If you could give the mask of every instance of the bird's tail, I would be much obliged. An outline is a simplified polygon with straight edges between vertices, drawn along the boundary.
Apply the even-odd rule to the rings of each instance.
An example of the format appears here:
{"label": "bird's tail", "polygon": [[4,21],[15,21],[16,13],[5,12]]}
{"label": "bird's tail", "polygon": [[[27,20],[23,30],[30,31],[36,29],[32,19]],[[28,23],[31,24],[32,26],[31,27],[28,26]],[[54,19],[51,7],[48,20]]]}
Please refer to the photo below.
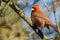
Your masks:
{"label": "bird's tail", "polygon": [[[36,25],[34,23],[32,27],[34,31],[35,31],[43,40],[44,36],[40,29],[36,27]],[[36,30],[37,28],[37,32]]]}
{"label": "bird's tail", "polygon": [[51,24],[50,26],[58,33],[59,33],[59,30]]}

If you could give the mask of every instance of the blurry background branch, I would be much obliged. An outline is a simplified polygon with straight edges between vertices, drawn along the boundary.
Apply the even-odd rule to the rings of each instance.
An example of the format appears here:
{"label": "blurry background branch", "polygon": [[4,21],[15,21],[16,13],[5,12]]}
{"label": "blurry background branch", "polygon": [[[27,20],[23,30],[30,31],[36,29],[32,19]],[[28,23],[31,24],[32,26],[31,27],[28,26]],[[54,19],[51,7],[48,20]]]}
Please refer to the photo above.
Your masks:
{"label": "blurry background branch", "polygon": [[42,0],[44,4],[48,11],[49,12],[52,10],[50,9],[49,9],[47,4],[46,4],[45,0]]}
{"label": "blurry background branch", "polygon": [[55,4],[52,4],[50,10],[51,8],[51,12],[53,10],[53,6],[58,7],[56,6],[60,6],[60,1],[55,0],[57,1],[53,3]]}
{"label": "blurry background branch", "polygon": [[[25,36],[26,38],[25,30],[24,32],[25,27],[24,29],[22,22],[21,17],[19,17],[16,13],[9,5],[10,3],[9,4],[10,1],[6,3],[4,2],[7,0],[2,1],[4,0],[2,0],[1,5],[1,7],[0,5],[2,12],[1,10],[1,14],[5,15],[1,17],[0,15],[0,40],[22,40],[26,39]],[[10,31],[9,28],[6,27],[10,27],[11,29]],[[12,0],[14,1],[16,0],[14,0]],[[17,2],[18,1],[16,1],[16,2]],[[2,11],[2,9],[3,9],[3,10]]]}
{"label": "blurry background branch", "polygon": [[54,16],[57,29],[59,29],[59,27],[56,16],[55,5],[54,0],[52,0],[53,8]]}
{"label": "blurry background branch", "polygon": [[42,0],[44,4],[48,11],[49,12],[51,12],[53,10],[53,6],[55,5],[55,7],[60,6],[60,0],[56,0],[56,2],[54,2],[55,4],[52,4],[49,8],[48,6],[45,1],[46,0]]}
{"label": "blurry background branch", "polygon": [[55,4],[52,4],[50,8],[51,10],[50,11],[54,10],[53,9],[53,6],[58,7],[56,6],[60,6],[60,1],[56,0],[57,1],[53,3]]}
{"label": "blurry background branch", "polygon": [[2,10],[1,13],[5,12],[6,9],[11,2],[11,0],[0,10]]}

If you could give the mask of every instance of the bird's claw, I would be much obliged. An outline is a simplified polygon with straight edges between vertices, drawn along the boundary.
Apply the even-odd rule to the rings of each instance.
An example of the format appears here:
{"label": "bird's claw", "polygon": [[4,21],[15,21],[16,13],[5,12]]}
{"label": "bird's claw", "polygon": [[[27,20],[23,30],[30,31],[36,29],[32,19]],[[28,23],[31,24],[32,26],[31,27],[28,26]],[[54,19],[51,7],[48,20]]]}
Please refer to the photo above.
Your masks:
{"label": "bird's claw", "polygon": [[38,29],[36,29],[36,32],[38,32]]}

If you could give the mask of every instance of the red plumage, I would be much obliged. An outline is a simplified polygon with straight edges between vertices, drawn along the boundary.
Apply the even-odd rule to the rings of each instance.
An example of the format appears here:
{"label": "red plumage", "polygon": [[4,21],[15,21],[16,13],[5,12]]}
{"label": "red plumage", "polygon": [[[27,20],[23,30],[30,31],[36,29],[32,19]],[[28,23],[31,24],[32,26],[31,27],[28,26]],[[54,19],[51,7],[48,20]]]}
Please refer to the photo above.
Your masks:
{"label": "red plumage", "polygon": [[36,6],[35,4],[32,8],[31,17],[32,23],[36,25],[36,27],[41,27],[42,28],[47,27],[49,30],[49,27],[51,27],[58,33],[60,32],[56,29],[57,28],[53,26],[51,22],[50,22],[48,18],[44,13],[39,7],[40,6],[36,4]]}

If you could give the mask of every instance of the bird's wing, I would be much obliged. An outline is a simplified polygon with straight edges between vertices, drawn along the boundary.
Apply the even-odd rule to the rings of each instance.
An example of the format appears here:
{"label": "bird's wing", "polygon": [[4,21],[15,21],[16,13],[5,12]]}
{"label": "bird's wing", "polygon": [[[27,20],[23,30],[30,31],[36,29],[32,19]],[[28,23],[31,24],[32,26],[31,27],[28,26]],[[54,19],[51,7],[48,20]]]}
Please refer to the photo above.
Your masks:
{"label": "bird's wing", "polygon": [[45,23],[51,24],[51,23],[46,15],[42,12],[38,13],[36,13],[34,14],[35,18],[35,20],[36,20],[40,23],[42,23],[40,24],[47,22]]}
{"label": "bird's wing", "polygon": [[38,13],[37,12],[36,16],[45,20],[49,20],[47,16],[42,12]]}
{"label": "bird's wing", "polygon": [[[36,15],[32,14],[31,17],[32,23],[33,21],[33,26],[32,27],[35,32],[36,32],[43,40],[44,36],[40,29],[38,29],[36,22]],[[38,32],[36,30],[37,28]]]}

